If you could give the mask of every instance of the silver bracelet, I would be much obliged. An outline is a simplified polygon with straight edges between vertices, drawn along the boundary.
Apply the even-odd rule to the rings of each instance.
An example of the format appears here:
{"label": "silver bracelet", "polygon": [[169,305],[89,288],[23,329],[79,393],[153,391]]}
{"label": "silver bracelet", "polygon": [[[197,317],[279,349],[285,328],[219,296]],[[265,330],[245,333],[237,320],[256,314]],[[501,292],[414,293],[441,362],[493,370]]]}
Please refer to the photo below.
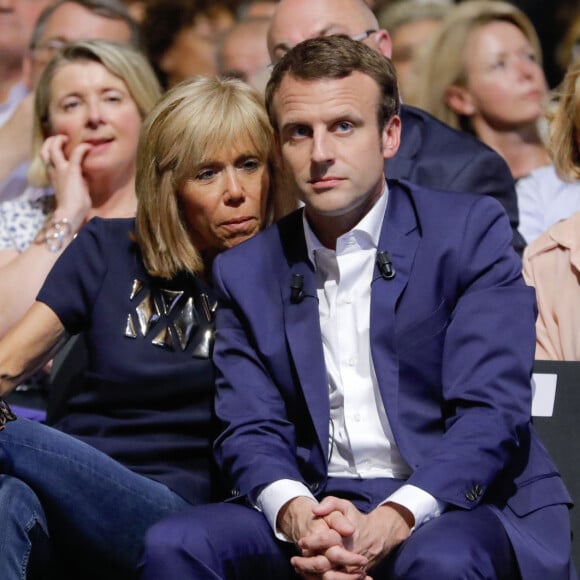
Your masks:
{"label": "silver bracelet", "polygon": [[64,240],[72,235],[72,229],[69,220],[65,218],[60,219],[52,218],[46,224],[44,232],[44,241],[49,251],[55,253],[60,251],[63,247]]}

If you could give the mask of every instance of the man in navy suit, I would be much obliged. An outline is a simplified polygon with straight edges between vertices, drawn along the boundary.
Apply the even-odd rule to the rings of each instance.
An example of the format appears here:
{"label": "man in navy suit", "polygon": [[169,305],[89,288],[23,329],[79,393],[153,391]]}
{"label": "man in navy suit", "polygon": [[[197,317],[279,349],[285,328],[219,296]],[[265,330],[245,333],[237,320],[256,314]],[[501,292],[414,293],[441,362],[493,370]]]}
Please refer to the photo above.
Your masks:
{"label": "man in navy suit", "polygon": [[[406,179],[429,188],[489,195],[500,201],[508,215],[512,229],[514,247],[520,255],[526,243],[518,231],[519,217],[514,181],[508,166],[498,154],[473,136],[453,129],[422,110],[402,104],[400,114],[402,125],[401,146],[394,157],[386,161],[386,172],[389,178]],[[390,58],[392,51],[391,40],[387,31],[380,28],[375,16],[363,0],[281,0],[271,22],[268,38],[269,51],[273,62],[277,61],[288,49],[305,39],[332,34],[345,34],[360,40],[384,56]]]}
{"label": "man in navy suit", "polygon": [[491,197],[430,190],[404,181],[385,181],[384,160],[396,156],[401,134],[398,91],[393,65],[370,48],[343,35],[305,40],[286,54],[274,69],[265,98],[283,160],[304,207],[256,237],[216,258],[213,278],[220,295],[214,358],[218,370],[216,413],[223,427],[214,447],[218,464],[231,483],[233,502],[199,507],[154,527],[148,536],[142,578],[250,579],[291,577],[293,569],[305,578],[458,579],[469,578],[541,580],[566,580],[575,576],[570,561],[569,496],[556,469],[530,425],[530,378],[534,352],[534,291],[523,283],[505,212]]}

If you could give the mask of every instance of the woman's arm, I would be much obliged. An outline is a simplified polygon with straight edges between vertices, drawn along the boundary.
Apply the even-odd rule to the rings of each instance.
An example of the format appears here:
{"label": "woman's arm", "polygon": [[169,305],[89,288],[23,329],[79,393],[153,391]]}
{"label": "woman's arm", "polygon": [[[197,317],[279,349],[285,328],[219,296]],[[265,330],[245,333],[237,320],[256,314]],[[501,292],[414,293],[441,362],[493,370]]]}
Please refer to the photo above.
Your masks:
{"label": "woman's arm", "polygon": [[20,253],[14,249],[0,249],[0,338],[4,336],[12,326],[20,320],[34,301],[51,268],[86,220],[91,209],[91,200],[86,183],[82,175],[81,162],[88,149],[88,144],[78,145],[73,151],[69,159],[65,158],[64,149],[67,138],[61,135],[57,135],[47,138],[43,145],[42,156],[49,168],[48,173],[53,187],[56,206],[52,214],[37,234],[34,242],[25,250]]}
{"label": "woman's arm", "polygon": [[31,374],[40,368],[53,357],[66,340],[67,336],[66,330],[57,316],[45,303],[35,302],[17,325],[12,328],[0,342],[0,396],[9,392]]}
{"label": "woman's arm", "polygon": [[21,319],[32,305],[50,270],[66,246],[70,243],[72,236],[67,236],[63,241],[61,251],[51,252],[44,242],[31,244],[24,252],[20,253],[14,250],[0,250],[0,338],[4,337],[9,330]]}

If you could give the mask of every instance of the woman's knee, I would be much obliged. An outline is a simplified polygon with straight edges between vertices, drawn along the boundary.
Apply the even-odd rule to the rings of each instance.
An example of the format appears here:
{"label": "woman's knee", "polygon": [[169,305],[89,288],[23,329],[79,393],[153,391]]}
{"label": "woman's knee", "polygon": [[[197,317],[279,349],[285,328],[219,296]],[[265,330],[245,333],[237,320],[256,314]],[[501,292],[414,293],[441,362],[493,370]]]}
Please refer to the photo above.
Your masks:
{"label": "woman's knee", "polygon": [[6,577],[49,578],[51,565],[51,550],[46,518],[41,502],[35,493],[28,485],[16,478],[6,475],[0,475],[0,512],[2,516],[0,520],[0,550],[3,554],[0,569]]}

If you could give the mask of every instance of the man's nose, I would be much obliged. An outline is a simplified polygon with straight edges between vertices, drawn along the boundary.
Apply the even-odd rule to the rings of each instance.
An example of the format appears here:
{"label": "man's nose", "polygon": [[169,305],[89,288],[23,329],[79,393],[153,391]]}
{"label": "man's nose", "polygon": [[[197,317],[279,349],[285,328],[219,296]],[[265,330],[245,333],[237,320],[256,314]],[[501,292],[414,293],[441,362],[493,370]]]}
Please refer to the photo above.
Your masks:
{"label": "man's nose", "polygon": [[332,159],[332,148],[329,136],[326,132],[322,131],[313,133],[311,158],[314,163],[325,163]]}

